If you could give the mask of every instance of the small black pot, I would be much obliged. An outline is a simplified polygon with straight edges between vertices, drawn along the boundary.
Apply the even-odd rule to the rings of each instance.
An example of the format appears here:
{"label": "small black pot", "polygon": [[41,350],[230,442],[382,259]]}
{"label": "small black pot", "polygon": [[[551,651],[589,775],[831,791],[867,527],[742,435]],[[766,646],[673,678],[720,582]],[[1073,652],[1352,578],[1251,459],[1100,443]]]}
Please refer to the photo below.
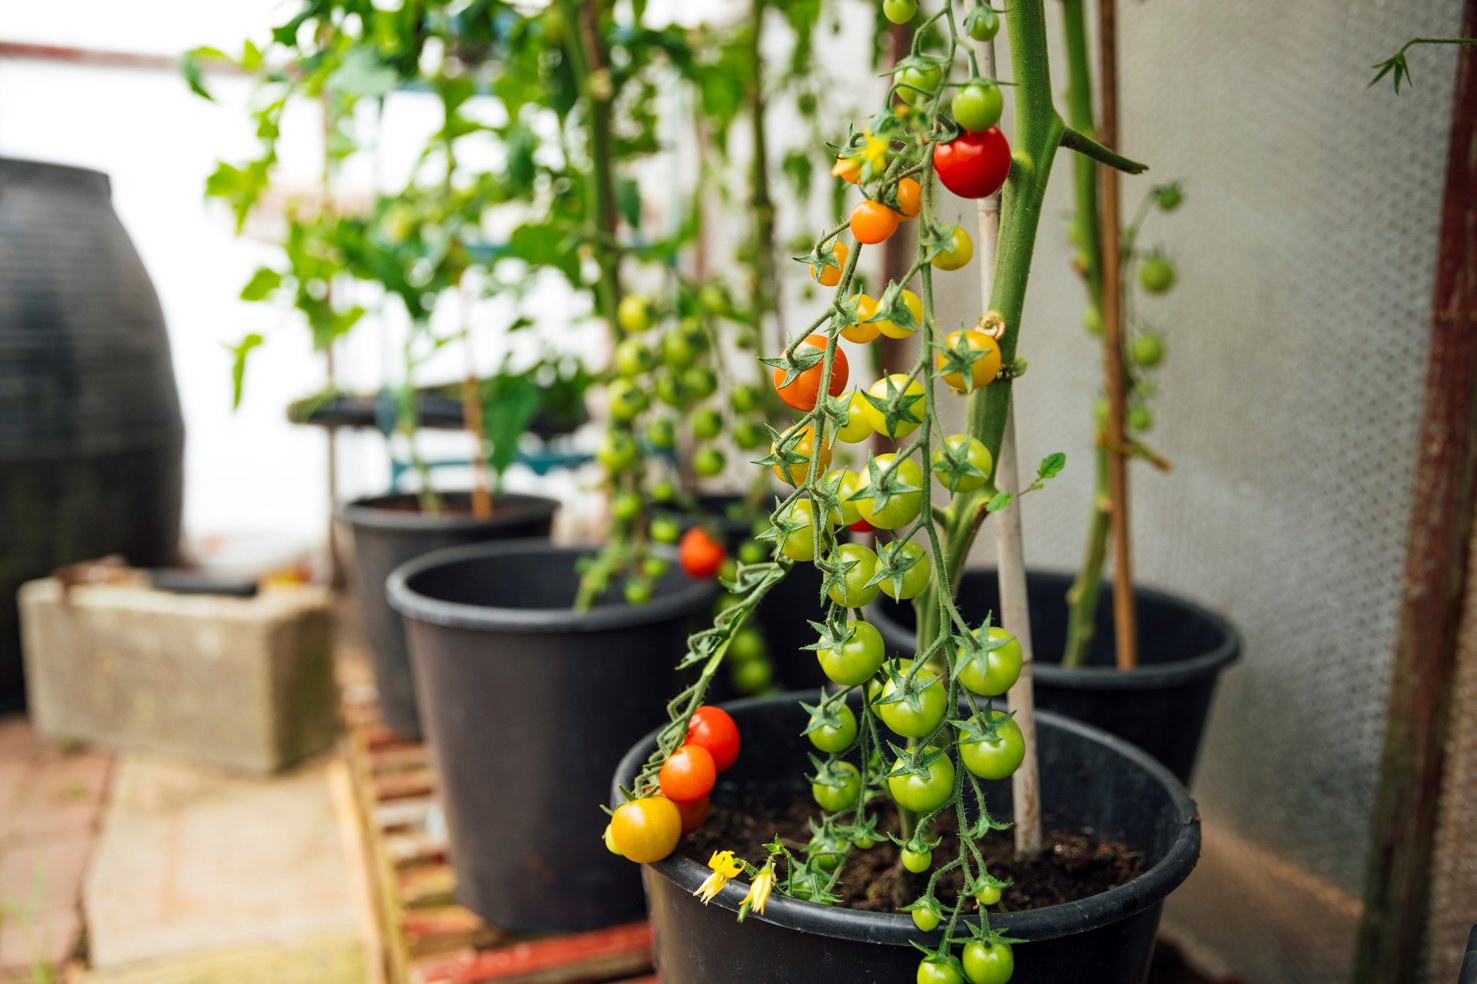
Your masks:
{"label": "small black pot", "polygon": [[[1027,942],[1015,945],[1015,984],[1140,984],[1148,968],[1163,901],[1189,874],[1199,857],[1200,831],[1196,807],[1182,786],[1163,767],[1139,750],[1103,732],[1045,712],[1037,717],[1044,817],[1072,817],[1073,824],[1122,841],[1146,854],[1147,870],[1130,882],[1076,903],[990,917],[992,928]],[[707,907],[691,896],[709,873],[705,865],[677,854],[647,868],[646,881],[659,973],[664,981],[714,984],[900,982],[913,981],[921,954],[909,942],[937,943],[938,934],[920,934],[907,914],[865,912],[771,896],[764,913],[739,924],[734,917],[748,885],[731,883]],[[809,694],[790,694],[725,704],[743,738],[739,759],[718,781],[714,801],[806,796],[809,742],[800,735],[808,717],[796,700]],[[613,805],[655,747],[655,732],[628,753],[614,777]],[[1010,783],[986,783],[992,815],[1009,817]]]}
{"label": "small black pot", "polygon": [[[814,644],[818,637],[808,622],[823,620],[825,608],[821,601],[822,575],[811,563],[800,563],[795,565],[782,581],[771,589],[752,616],[754,625],[763,633],[773,663],[776,683],[783,689],[817,688],[827,683],[814,654],[801,648]],[[731,556],[753,534],[752,521],[734,517],[732,509],[742,501],[741,495],[704,494],[697,496],[699,506],[721,535]]]}
{"label": "small black pot", "polygon": [[641,918],[642,892],[635,867],[606,851],[601,835],[607,820],[598,809],[622,751],[666,715],[665,703],[675,691],[675,671],[695,616],[706,612],[714,594],[714,582],[690,580],[675,564],[656,585],[652,601],[637,608],[615,600],[576,613],[577,561],[590,551],[526,541],[452,548],[419,558],[398,568],[387,582],[390,604],[403,615],[419,686],[420,705],[446,813],[458,900],[499,928],[540,931],[579,931]]}
{"label": "small black pot", "polygon": [[[1037,706],[1097,726],[1148,751],[1188,786],[1192,777],[1219,672],[1240,656],[1241,636],[1225,619],[1192,602],[1150,588],[1135,588],[1140,666],[1126,673],[1115,668],[1111,585],[1102,588],[1095,614],[1096,630],[1086,667],[1071,669],[1059,665],[1066,642],[1067,620],[1066,594],[1074,578],[1064,573],[1030,572],[1026,575],[1034,650],[1034,692]],[[893,651],[910,655],[915,651],[915,609],[882,596],[866,612]],[[958,609],[974,625],[990,613],[999,611],[998,586],[994,570],[969,570],[962,576]]]}
{"label": "small black pot", "polygon": [[406,739],[421,740],[422,730],[416,703],[415,684],[400,617],[387,602],[384,583],[391,572],[401,564],[435,550],[479,542],[548,537],[558,501],[529,495],[496,495],[493,516],[485,520],[472,516],[469,493],[441,494],[446,510],[436,516],[420,513],[415,494],[399,494],[354,500],[340,507],[336,517],[351,528],[353,539],[353,580],[364,636],[373,660],[382,722]]}
{"label": "small black pot", "polygon": [[1477,926],[1474,926],[1469,935],[1466,951],[1459,972],[1458,984],[1477,984]]}

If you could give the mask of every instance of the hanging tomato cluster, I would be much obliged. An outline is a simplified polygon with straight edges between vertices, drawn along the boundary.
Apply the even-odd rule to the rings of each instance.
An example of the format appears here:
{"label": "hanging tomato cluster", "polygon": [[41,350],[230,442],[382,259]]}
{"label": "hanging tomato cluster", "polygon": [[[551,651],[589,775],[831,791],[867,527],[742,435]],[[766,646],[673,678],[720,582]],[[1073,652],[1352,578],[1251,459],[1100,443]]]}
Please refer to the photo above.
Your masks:
{"label": "hanging tomato cluster", "polygon": [[613,853],[638,863],[652,863],[670,856],[681,837],[696,830],[706,818],[710,808],[709,797],[718,775],[736,762],[741,744],[738,729],[732,717],[718,707],[700,706],[690,718],[685,743],[667,757],[660,767],[657,788],[630,800],[615,810],[605,832],[605,845]]}

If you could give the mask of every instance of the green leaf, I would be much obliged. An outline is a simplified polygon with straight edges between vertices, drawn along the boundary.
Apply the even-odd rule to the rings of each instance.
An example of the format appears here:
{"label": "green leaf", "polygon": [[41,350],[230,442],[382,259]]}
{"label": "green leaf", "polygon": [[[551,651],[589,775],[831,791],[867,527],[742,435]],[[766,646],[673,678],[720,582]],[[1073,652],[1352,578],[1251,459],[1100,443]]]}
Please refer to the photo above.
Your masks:
{"label": "green leaf", "polygon": [[1066,454],[1058,452],[1047,456],[1040,463],[1038,467],[1038,479],[1046,480],[1054,477],[1062,471],[1066,462]]}
{"label": "green leaf", "polygon": [[394,89],[398,81],[396,73],[381,62],[376,52],[367,48],[354,48],[349,51],[338,68],[331,73],[326,82],[326,88],[331,91],[352,97],[379,98],[388,94]]}
{"label": "green leaf", "polygon": [[208,62],[222,62],[231,63],[232,59],[217,48],[203,46],[188,50],[181,56],[180,70],[191,91],[203,98],[213,101],[213,96],[204,85],[203,74],[203,63]]}
{"label": "green leaf", "polygon": [[631,179],[620,179],[615,184],[616,207],[620,215],[632,229],[640,229],[642,213],[642,206],[638,183]]}
{"label": "green leaf", "polygon": [[525,377],[505,377],[485,403],[483,411],[484,429],[489,446],[488,465],[500,477],[516,458],[520,439],[542,404],[542,398],[539,388]]}
{"label": "green leaf", "polygon": [[256,333],[251,333],[243,337],[235,346],[226,346],[233,356],[232,373],[232,411],[238,409],[242,398],[245,368],[248,354],[263,343],[263,337]]}
{"label": "green leaf", "polygon": [[1014,497],[1010,492],[999,491],[989,501],[986,507],[988,512],[997,512],[1007,508],[1012,502]]}
{"label": "green leaf", "polygon": [[256,302],[264,300],[282,284],[282,275],[277,271],[267,267],[260,267],[253,274],[240,293],[240,298],[245,301]]}

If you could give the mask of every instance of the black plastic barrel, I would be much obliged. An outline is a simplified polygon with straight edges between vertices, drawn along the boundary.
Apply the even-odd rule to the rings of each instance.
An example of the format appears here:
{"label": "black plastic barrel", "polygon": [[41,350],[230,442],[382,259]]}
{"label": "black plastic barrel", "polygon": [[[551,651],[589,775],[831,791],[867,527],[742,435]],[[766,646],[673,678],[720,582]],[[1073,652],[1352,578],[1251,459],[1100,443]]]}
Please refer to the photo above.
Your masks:
{"label": "black plastic barrel", "polygon": [[559,501],[530,495],[500,495],[495,498],[493,516],[481,520],[472,514],[469,493],[442,494],[444,511],[434,514],[420,513],[416,494],[398,494],[355,500],[340,507],[337,517],[351,528],[353,541],[352,577],[361,623],[374,668],[382,722],[406,738],[418,741],[422,736],[413,672],[400,615],[391,608],[385,594],[386,581],[392,571],[405,562],[437,550],[481,542],[548,537]]}
{"label": "black plastic barrel", "polygon": [[[1081,901],[1029,911],[989,915],[992,928],[1025,942],[1016,944],[1014,984],[1140,984],[1147,972],[1164,899],[1187,878],[1199,857],[1200,833],[1197,809],[1180,783],[1148,755],[1102,731],[1048,712],[1037,715],[1043,816],[1120,841],[1145,854],[1146,869],[1131,881]],[[936,945],[939,934],[918,932],[909,914],[866,912],[772,896],[764,912],[738,923],[735,916],[748,883],[731,883],[707,907],[691,895],[710,873],[703,863],[683,856],[679,853],[648,867],[646,880],[658,972],[662,980],[711,984],[842,984],[913,981],[921,955],[909,941]],[[814,695],[800,692],[725,704],[743,739],[737,763],[721,776],[712,796],[715,803],[808,801],[809,741],[800,735],[809,716],[797,703]],[[620,802],[614,786],[628,786],[656,746],[654,731],[628,752],[615,775],[610,803]],[[1010,817],[1011,793],[1009,781],[984,783],[992,816]],[[757,845],[732,845],[745,853]]]}
{"label": "black plastic barrel", "polygon": [[181,510],[183,427],[162,311],[144,266],[112,207],[108,177],[99,172],[0,157],[0,707],[20,705],[24,696],[15,594],[20,584],[69,563],[117,552],[137,566],[157,566],[175,563]]}
{"label": "black plastic barrel", "polygon": [[611,599],[582,612],[573,611],[579,577],[575,564],[590,551],[531,541],[455,548],[427,555],[398,568],[389,580],[389,601],[403,616],[416,671],[421,712],[445,807],[458,900],[496,927],[521,930],[577,931],[634,920],[644,912],[638,868],[606,851],[601,835],[607,820],[599,808],[620,757],[641,735],[668,718],[664,707],[677,688],[674,667],[685,651],[686,636],[712,603],[714,583],[689,579],[675,563],[656,585],[651,602],[637,607]]}
{"label": "black plastic barrel", "polygon": [[[1027,578],[1034,660],[1034,695],[1038,706],[1099,727],[1146,750],[1186,784],[1191,782],[1219,673],[1240,656],[1240,634],[1222,617],[1192,602],[1155,589],[1135,587],[1140,666],[1127,672],[1116,669],[1111,585],[1103,586],[1095,613],[1096,630],[1085,667],[1067,669],[1059,664],[1066,644],[1067,612],[1066,594],[1074,578],[1069,574],[1031,571]],[[867,611],[893,653],[914,653],[915,608],[881,597]],[[958,598],[959,610],[971,624],[978,624],[992,611],[998,624],[999,601],[998,584],[994,570],[970,570],[963,575]]]}

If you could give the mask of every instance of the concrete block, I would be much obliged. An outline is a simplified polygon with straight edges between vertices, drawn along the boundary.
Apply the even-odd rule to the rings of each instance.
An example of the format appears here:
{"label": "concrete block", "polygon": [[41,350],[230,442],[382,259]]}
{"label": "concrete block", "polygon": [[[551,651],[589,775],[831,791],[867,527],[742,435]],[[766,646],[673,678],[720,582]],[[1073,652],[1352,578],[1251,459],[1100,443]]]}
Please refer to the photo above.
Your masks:
{"label": "concrete block", "polygon": [[332,620],[326,592],[308,587],[275,588],[252,598],[173,594],[136,586],[80,584],[65,594],[56,579],[46,579],[24,584],[19,594],[31,720],[46,739],[151,751],[235,769],[264,773],[281,769],[329,745],[338,731],[337,697],[331,658]]}

